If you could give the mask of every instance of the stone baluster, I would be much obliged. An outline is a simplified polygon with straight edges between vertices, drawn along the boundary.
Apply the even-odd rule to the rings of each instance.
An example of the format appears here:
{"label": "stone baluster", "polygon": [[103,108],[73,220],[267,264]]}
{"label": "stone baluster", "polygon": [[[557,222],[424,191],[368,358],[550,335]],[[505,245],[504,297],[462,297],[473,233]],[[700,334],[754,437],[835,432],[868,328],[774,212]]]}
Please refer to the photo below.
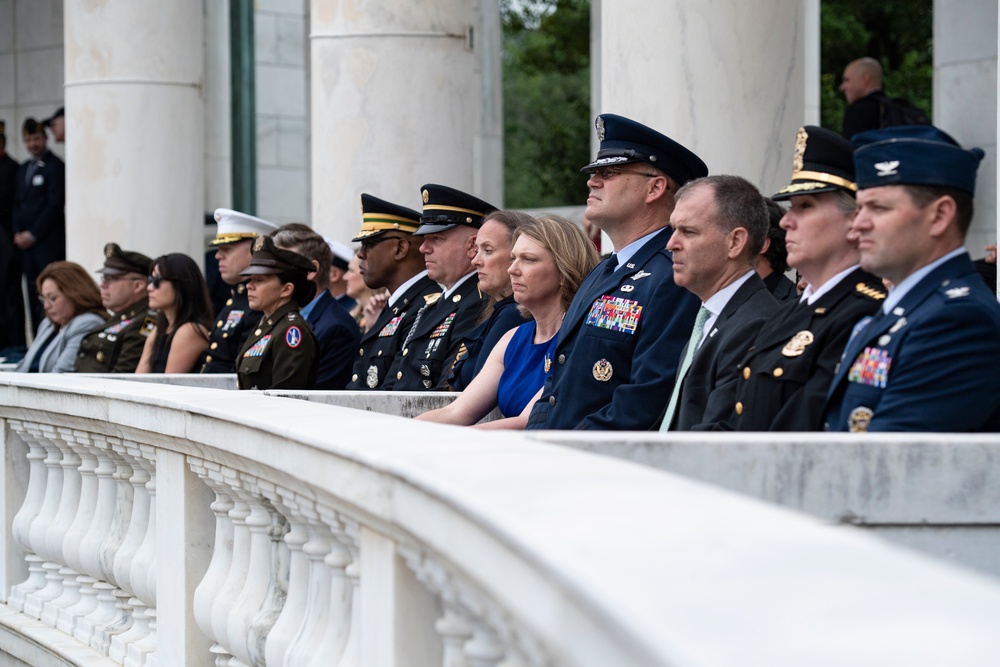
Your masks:
{"label": "stone baluster", "polygon": [[324,563],[330,571],[329,597],[326,603],[326,610],[323,616],[323,629],[320,634],[320,639],[308,661],[301,663],[307,667],[323,667],[327,665],[338,665],[347,645],[350,636],[352,613],[353,584],[345,569],[354,561],[348,546],[352,542],[346,533],[346,529],[337,512],[325,505],[317,504],[317,510],[321,520],[333,538],[329,551],[324,558]]}
{"label": "stone baluster", "polygon": [[[228,624],[233,608],[243,589],[247,579],[250,554],[250,533],[246,521],[252,510],[241,493],[240,482],[236,471],[223,467],[222,482],[229,487],[233,502],[233,507],[228,514],[233,526],[233,549],[231,563],[224,582],[212,606],[211,618],[212,632],[210,636],[232,656],[234,648],[229,644]],[[224,664],[228,666],[231,662],[227,660]]]}
{"label": "stone baluster", "polygon": [[498,663],[505,657],[506,652],[504,644],[499,641],[495,633],[481,623],[476,623],[474,627],[473,636],[465,642],[463,649],[470,667],[497,667]]}
{"label": "stone baluster", "polygon": [[60,631],[73,635],[78,620],[92,611],[96,602],[92,585],[95,580],[86,574],[84,559],[84,541],[93,524],[97,507],[98,489],[99,483],[95,472],[99,464],[88,432],[75,432],[77,443],[76,450],[81,460],[80,468],[81,484],[79,507],[72,523],[66,534],[64,553],[67,564],[78,574],[75,582],[64,581],[64,586],[74,588],[77,595],[77,601],[60,609],[58,613],[57,627]]}
{"label": "stone baluster", "polygon": [[272,503],[287,519],[289,528],[283,539],[288,551],[288,571],[287,594],[279,616],[267,636],[265,650],[265,665],[281,667],[284,662],[286,652],[304,622],[309,591],[309,561],[302,549],[309,537],[305,521],[301,515],[295,492],[277,486],[274,496],[269,496]]}
{"label": "stone baluster", "polygon": [[308,596],[304,621],[285,653],[283,667],[299,667],[315,656],[315,649],[323,640],[322,634],[326,628],[325,615],[329,612],[331,568],[323,561],[333,546],[333,538],[329,530],[320,519],[314,504],[302,498],[299,502],[299,510],[306,522],[306,528],[309,538],[303,546],[303,552],[308,560],[309,567],[308,584]]}
{"label": "stone baluster", "polygon": [[219,643],[223,637],[215,633],[213,610],[220,593],[224,587],[233,562],[234,534],[234,526],[229,513],[234,509],[234,505],[231,487],[224,482],[223,468],[214,463],[190,458],[189,464],[193,472],[199,476],[215,494],[216,498],[210,507],[216,518],[214,547],[211,560],[204,576],[195,591],[193,605],[195,619],[198,626],[216,645],[212,648],[213,660],[218,665],[227,663],[230,655]]}
{"label": "stone baluster", "polygon": [[[125,443],[125,455],[132,469],[132,474],[128,481],[133,487],[133,501],[131,519],[126,536],[114,558],[113,569],[119,588],[129,596],[127,603],[132,608],[132,623],[128,629],[112,636],[108,655],[117,662],[124,663],[130,645],[138,642],[150,634],[150,625],[146,607],[155,606],[155,591],[150,589],[149,572],[153,565],[151,558],[155,555],[155,534],[156,522],[150,486],[155,488],[155,461],[144,458],[142,448],[136,443]],[[150,650],[138,652],[143,655],[155,649],[155,643],[148,642]]]}
{"label": "stone baluster", "polygon": [[61,503],[63,470],[61,466],[62,452],[56,442],[58,438],[54,428],[43,423],[40,427],[41,442],[46,452],[44,463],[46,467],[46,490],[42,506],[29,529],[29,547],[42,561],[42,566],[46,580],[43,587],[25,595],[23,613],[36,618],[40,618],[43,602],[51,599],[61,591],[61,586],[49,575],[58,573],[59,565],[55,560],[62,557],[49,551],[47,539],[48,529],[55,520]]}
{"label": "stone baluster", "polygon": [[473,633],[473,626],[467,617],[453,606],[446,603],[444,615],[436,621],[434,627],[441,637],[443,646],[443,667],[470,667],[463,647]]}
{"label": "stone baluster", "polygon": [[11,529],[13,537],[27,552],[25,559],[28,565],[29,575],[25,581],[13,586],[7,603],[9,607],[18,611],[23,611],[26,594],[40,590],[44,585],[45,581],[42,567],[43,559],[34,553],[30,545],[30,529],[42,508],[46,494],[48,471],[44,462],[47,456],[40,429],[35,425],[22,422],[18,420],[9,420],[9,427],[28,445],[29,479],[24,502],[13,520]]}
{"label": "stone baluster", "polygon": [[347,549],[351,557],[351,563],[345,568],[345,573],[351,585],[349,638],[337,667],[359,667],[362,663],[361,628],[360,579],[361,575],[360,560],[360,524],[343,515],[339,515],[343,526],[343,531],[335,535]]}
{"label": "stone baluster", "polygon": [[246,583],[229,617],[228,632],[231,653],[244,664],[256,667],[264,667],[264,651],[267,634],[279,614],[286,595],[288,571],[287,555],[282,539],[287,531],[287,521],[262,493],[262,488],[273,494],[273,486],[247,474],[241,474],[243,489],[238,491],[252,509],[246,521],[250,534],[250,553]]}

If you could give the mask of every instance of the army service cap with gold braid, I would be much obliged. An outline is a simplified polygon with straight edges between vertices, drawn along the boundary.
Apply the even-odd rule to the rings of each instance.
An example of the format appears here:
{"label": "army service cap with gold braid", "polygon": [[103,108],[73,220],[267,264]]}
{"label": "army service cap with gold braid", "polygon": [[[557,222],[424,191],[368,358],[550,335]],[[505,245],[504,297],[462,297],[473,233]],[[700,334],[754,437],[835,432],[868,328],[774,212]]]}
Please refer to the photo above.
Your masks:
{"label": "army service cap with gold braid", "polygon": [[279,228],[276,224],[248,214],[225,208],[215,209],[214,217],[218,226],[216,237],[210,242],[211,247],[269,235]]}
{"label": "army service cap with gold braid", "polygon": [[311,260],[298,253],[275,246],[273,238],[267,235],[257,236],[253,243],[251,260],[250,264],[240,275],[246,276],[257,275],[272,275],[287,272],[298,273],[305,277],[316,269]]}
{"label": "army service cap with gold braid", "polygon": [[104,246],[105,261],[103,267],[95,272],[105,276],[116,276],[134,273],[147,276],[151,273],[153,266],[153,260],[147,256],[138,252],[122,250],[118,244],[109,243]]}
{"label": "army service cap with gold braid", "polygon": [[799,129],[796,138],[791,183],[770,197],[775,200],[786,200],[793,196],[838,191],[844,191],[854,195],[857,190],[852,146],[850,142],[835,132],[815,126],[807,125]]}
{"label": "army service cap with gold braid", "polygon": [[434,184],[426,184],[421,189],[423,204],[423,213],[420,219],[421,225],[414,235],[424,235],[445,231],[460,225],[468,226],[478,229],[486,215],[499,209],[494,206],[476,197],[453,188]]}
{"label": "army service cap with gold braid", "polygon": [[361,230],[351,241],[356,242],[394,230],[412,234],[420,225],[420,213],[414,210],[384,200],[362,192],[361,197],[362,218],[363,218]]}

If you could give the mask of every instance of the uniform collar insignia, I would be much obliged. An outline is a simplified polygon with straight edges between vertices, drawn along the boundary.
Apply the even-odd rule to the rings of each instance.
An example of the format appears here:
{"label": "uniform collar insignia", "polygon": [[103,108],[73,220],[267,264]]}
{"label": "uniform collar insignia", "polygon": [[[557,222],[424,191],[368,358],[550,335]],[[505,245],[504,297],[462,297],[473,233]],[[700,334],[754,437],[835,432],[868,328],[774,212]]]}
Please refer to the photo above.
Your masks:
{"label": "uniform collar insignia", "polygon": [[631,276],[631,280],[638,280],[652,275],[651,273],[641,270]]}

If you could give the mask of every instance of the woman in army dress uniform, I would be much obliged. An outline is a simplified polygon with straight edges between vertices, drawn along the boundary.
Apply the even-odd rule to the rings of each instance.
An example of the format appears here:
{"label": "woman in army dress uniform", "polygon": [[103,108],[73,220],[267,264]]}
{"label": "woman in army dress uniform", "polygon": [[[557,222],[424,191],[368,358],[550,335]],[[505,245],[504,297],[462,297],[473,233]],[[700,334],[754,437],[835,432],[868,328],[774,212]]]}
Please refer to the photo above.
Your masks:
{"label": "woman in army dress uniform", "polygon": [[277,248],[270,236],[259,236],[254,242],[251,263],[240,275],[251,276],[247,288],[250,308],[263,314],[257,327],[251,333],[237,357],[236,368],[239,389],[314,389],[318,368],[318,347],[309,325],[298,310],[311,301],[315,292],[315,285],[307,276],[314,268],[312,262],[298,253]]}

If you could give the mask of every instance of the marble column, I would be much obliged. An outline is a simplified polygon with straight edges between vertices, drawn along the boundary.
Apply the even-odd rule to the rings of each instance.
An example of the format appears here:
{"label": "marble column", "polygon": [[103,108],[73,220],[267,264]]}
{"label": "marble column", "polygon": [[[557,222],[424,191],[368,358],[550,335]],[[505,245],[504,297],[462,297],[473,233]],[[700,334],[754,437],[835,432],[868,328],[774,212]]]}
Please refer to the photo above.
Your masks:
{"label": "marble column", "polygon": [[966,240],[966,246],[974,258],[984,257],[983,245],[997,240],[997,146],[998,108],[997,101],[998,13],[997,2],[990,0],[935,0],[933,7],[934,77],[934,97],[933,120],[936,125],[950,134],[965,147],[979,146],[987,152],[978,172],[974,219]]}
{"label": "marble column", "polygon": [[65,2],[65,46],[67,153],[76,156],[67,163],[67,257],[90,267],[99,266],[103,245],[110,241],[155,256],[176,250],[199,258],[204,251],[202,240],[205,190],[204,107],[201,85],[204,74],[204,11],[202,1],[107,0],[103,2]]}
{"label": "marble column", "polygon": [[[499,62],[498,5],[488,0],[442,0],[432,3],[414,3],[409,0],[388,0],[362,5],[324,0],[310,0],[312,226],[332,238],[350,238],[360,225],[360,193],[364,191],[413,208],[420,209],[419,187],[428,181],[446,184],[492,199],[502,193],[502,153],[498,143],[500,80],[494,69],[484,73],[483,62]],[[488,21],[479,12],[490,12]]]}
{"label": "marble column", "polygon": [[628,116],[659,130],[696,152],[707,164],[711,173],[742,175],[768,194],[789,178],[796,130],[806,119],[807,86],[818,86],[817,74],[807,64],[807,49],[818,49],[818,30],[808,30],[810,22],[818,21],[819,13],[810,10],[816,0],[802,0],[792,3],[776,0],[748,3],[735,3],[715,0],[693,3],[682,0],[619,0],[597,4],[593,19],[599,22],[600,93],[595,95],[596,113],[609,112]]}

